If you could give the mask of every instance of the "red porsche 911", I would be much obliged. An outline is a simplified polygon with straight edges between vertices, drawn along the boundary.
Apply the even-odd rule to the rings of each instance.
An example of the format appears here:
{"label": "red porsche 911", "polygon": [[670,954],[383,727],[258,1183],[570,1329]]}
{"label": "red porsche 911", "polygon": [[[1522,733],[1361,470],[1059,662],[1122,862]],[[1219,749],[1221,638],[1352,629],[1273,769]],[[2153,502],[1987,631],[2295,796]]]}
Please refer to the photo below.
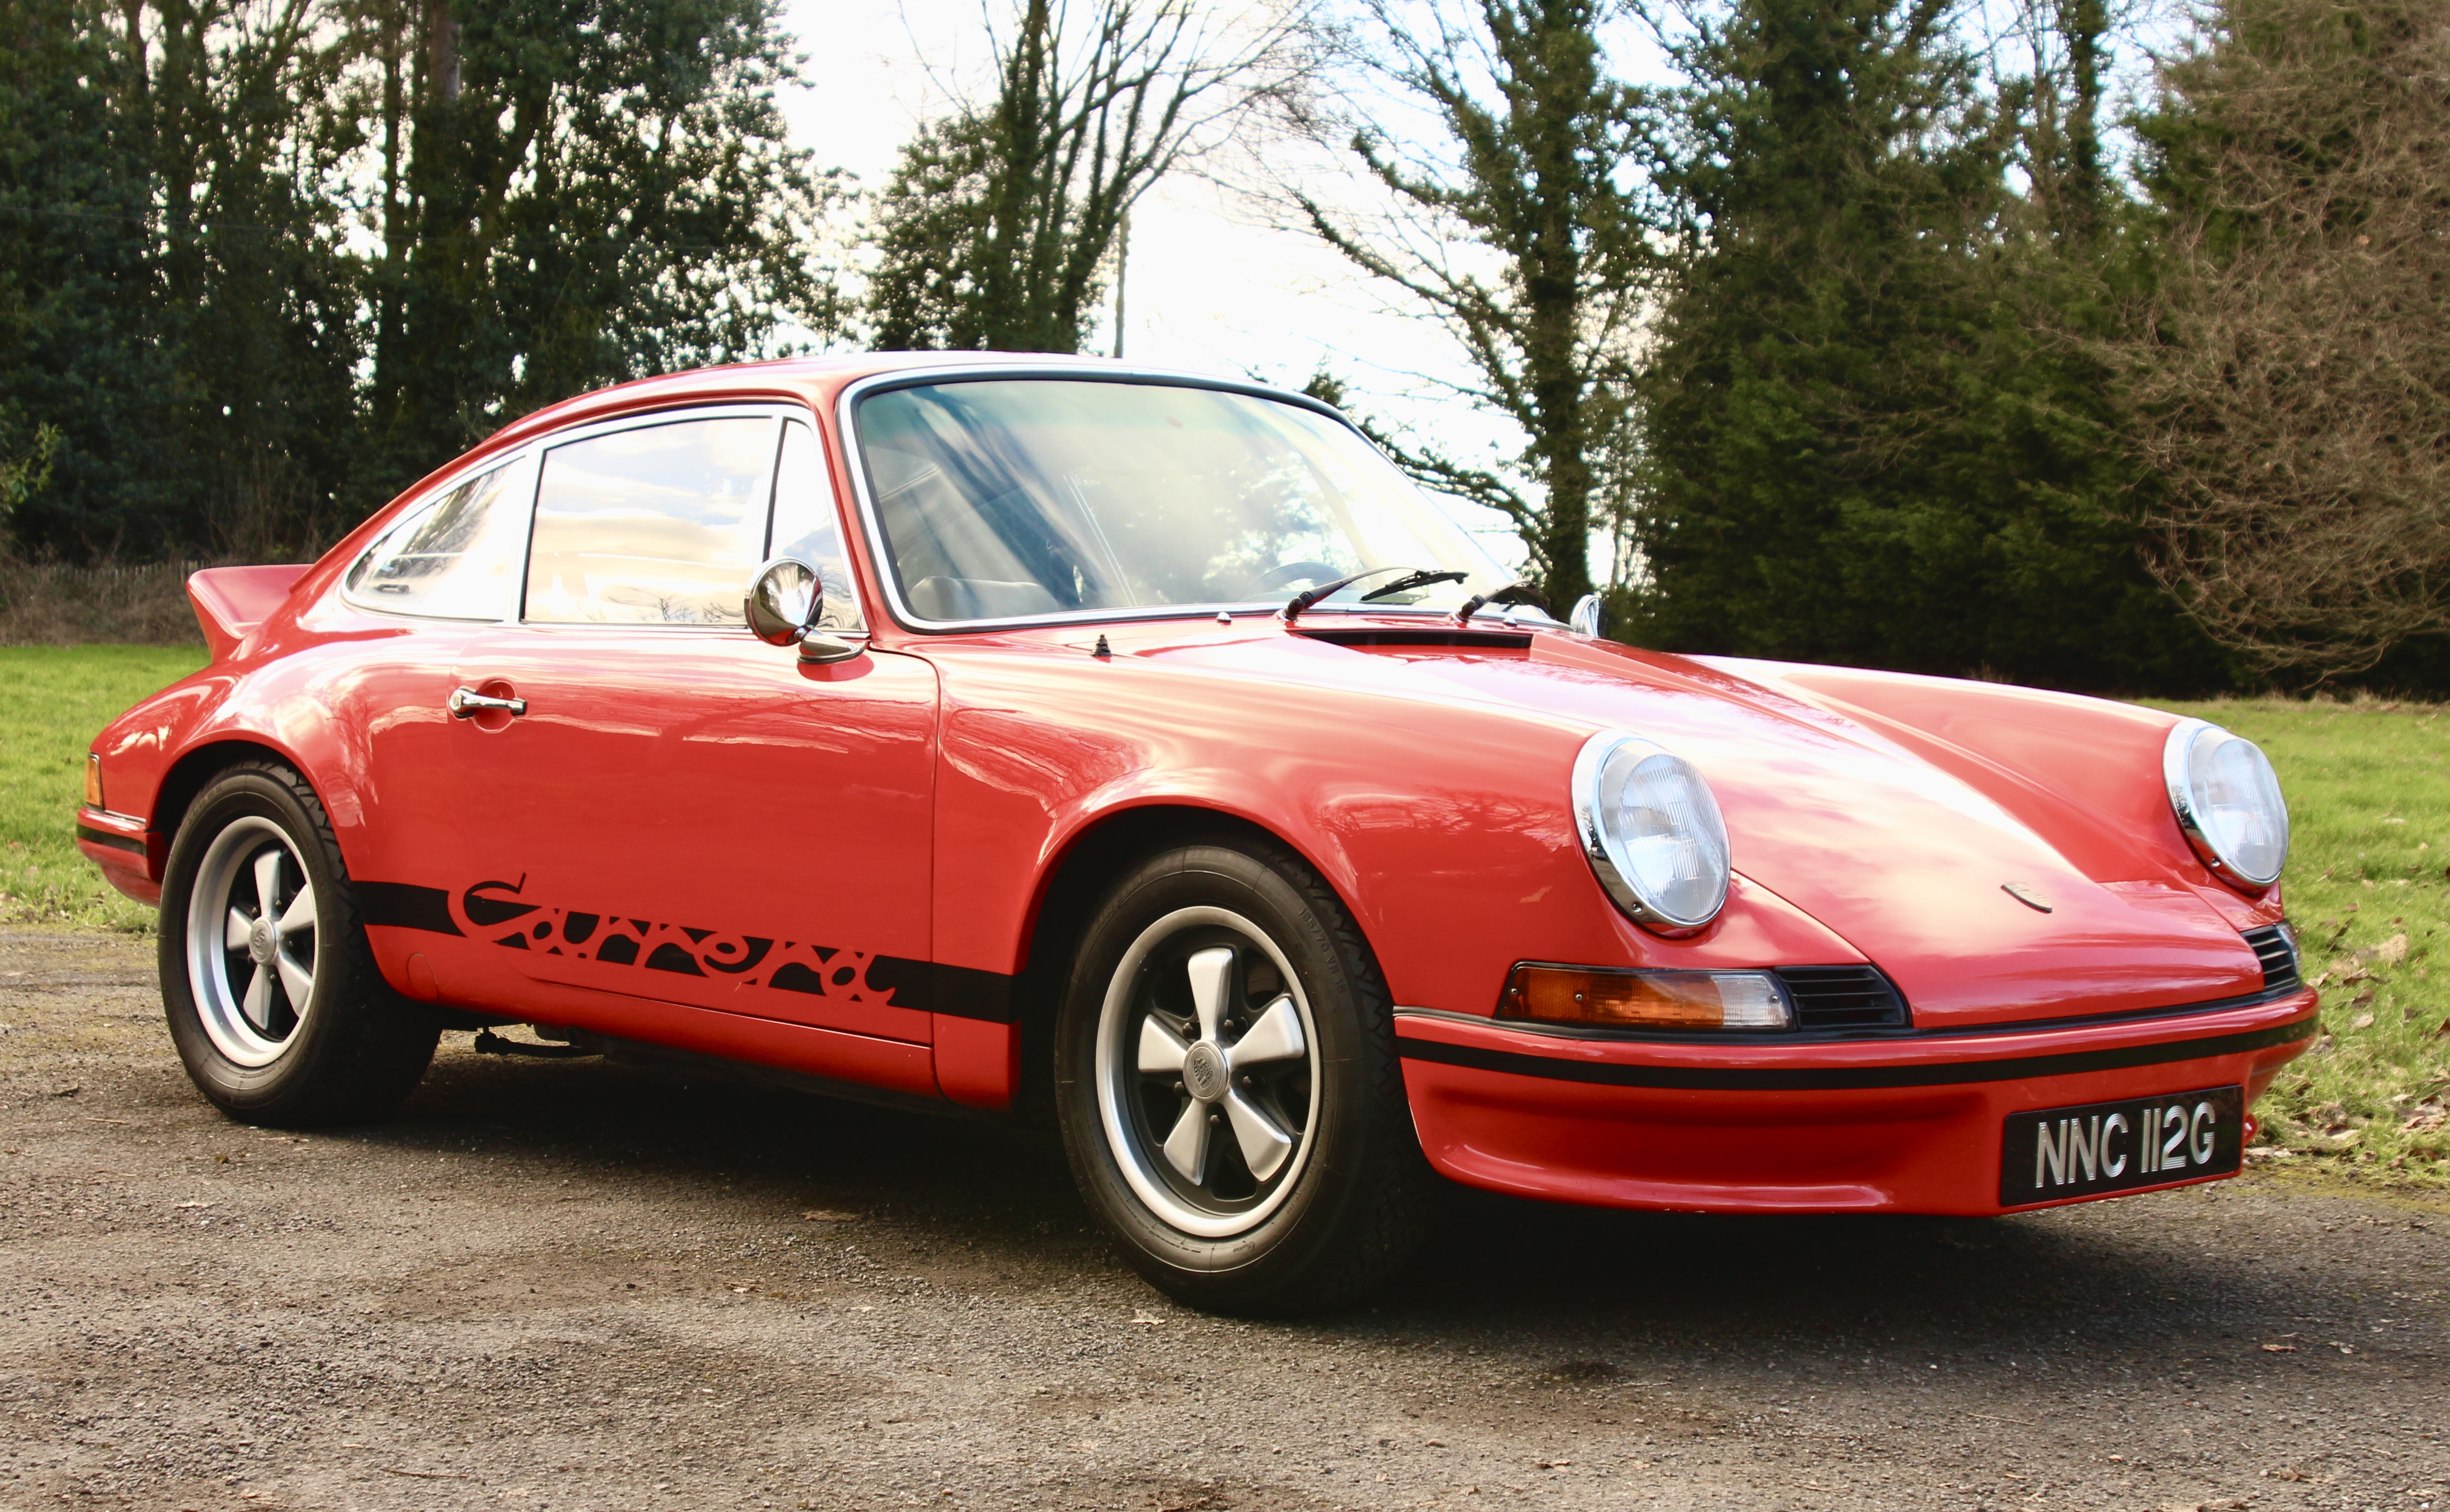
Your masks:
{"label": "red porsche 911", "polygon": [[161,985],[172,1037],[198,1089],[236,1118],[281,1125],[381,1116],[411,1092],[444,1030],[523,1023],[573,1052],[676,1057],[864,1097],[1057,1124],[1087,1201],[1154,1283],[1199,1306],[1252,1310],[1331,1305],[1373,1285],[1415,1246],[1439,1179],[1566,1203],[1714,1212],[1995,1214],[2236,1173],[2257,1096],[2317,1030],[2279,892],[2288,817],[2268,762],[2226,730],[2145,708],[1983,683],[1642,651],[1549,617],[1334,411],[1299,394],[1075,359],[885,355],[690,372],[586,396],[518,421],[406,493],[314,565],[211,570],[191,583],[212,665],[126,712],[93,743],[79,842],[122,891],[161,908]]}

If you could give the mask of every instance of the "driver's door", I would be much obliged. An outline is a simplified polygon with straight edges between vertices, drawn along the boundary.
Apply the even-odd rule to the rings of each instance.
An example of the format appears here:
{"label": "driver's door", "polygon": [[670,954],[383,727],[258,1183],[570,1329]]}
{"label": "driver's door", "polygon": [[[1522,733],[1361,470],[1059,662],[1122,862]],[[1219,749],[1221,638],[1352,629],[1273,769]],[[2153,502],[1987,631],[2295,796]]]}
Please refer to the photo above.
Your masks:
{"label": "driver's door", "polygon": [[[575,435],[543,452],[521,620],[476,635],[461,655],[459,686],[524,706],[458,721],[470,870],[454,897],[455,911],[522,977],[623,996],[925,1044],[930,820],[937,698],[934,669],[916,658],[876,651],[821,666],[752,638],[740,621],[743,588],[772,540],[813,561],[829,586],[846,583],[832,494],[809,425],[768,409],[672,413]],[[856,605],[837,601],[832,630],[856,635]]]}

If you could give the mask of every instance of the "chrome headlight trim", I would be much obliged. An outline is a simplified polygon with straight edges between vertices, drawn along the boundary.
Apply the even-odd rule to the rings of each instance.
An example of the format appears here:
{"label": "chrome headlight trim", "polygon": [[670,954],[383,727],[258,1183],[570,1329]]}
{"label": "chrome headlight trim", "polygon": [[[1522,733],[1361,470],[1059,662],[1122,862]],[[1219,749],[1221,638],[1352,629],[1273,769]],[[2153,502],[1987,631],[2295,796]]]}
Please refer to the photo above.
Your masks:
{"label": "chrome headlight trim", "polygon": [[[1604,730],[1588,738],[1576,756],[1571,782],[1571,800],[1577,833],[1595,876],[1622,912],[1647,930],[1670,939],[1690,936],[1706,927],[1723,908],[1731,881],[1731,848],[1721,810],[1705,778],[1688,762],[1654,742],[1623,730]],[[1636,769],[1659,758],[1674,765],[1660,776],[1688,779],[1699,830],[1689,837],[1703,852],[1701,859],[1714,874],[1705,878],[1706,908],[1674,907],[1637,882],[1639,868],[1624,835],[1611,832],[1601,783],[1612,762],[1621,755],[1632,756]]]}
{"label": "chrome headlight trim", "polygon": [[[2163,767],[2166,789],[2177,823],[2196,854],[2214,874],[2232,886],[2259,893],[2277,882],[2285,865],[2290,838],[2289,821],[2284,796],[2267,758],[2255,744],[2209,722],[2189,718],[2171,727],[2165,740]],[[2257,785],[2265,788],[2272,809],[2263,817],[2278,830],[2277,853],[2265,867],[2231,855],[2213,818],[2213,806],[2202,782],[2207,763],[2197,760],[2233,743],[2248,753],[2249,772],[2262,780]]]}

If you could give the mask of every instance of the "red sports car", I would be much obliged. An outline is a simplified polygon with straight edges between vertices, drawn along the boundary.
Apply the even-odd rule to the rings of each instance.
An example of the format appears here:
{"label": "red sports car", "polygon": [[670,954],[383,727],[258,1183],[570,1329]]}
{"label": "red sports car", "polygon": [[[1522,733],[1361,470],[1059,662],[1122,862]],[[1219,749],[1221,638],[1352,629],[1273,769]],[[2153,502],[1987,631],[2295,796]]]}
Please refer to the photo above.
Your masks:
{"label": "red sports car", "polygon": [[526,1022],[568,1051],[710,1058],[834,1092],[1058,1123],[1086,1198],[1157,1285],[1212,1308],[1287,1308],[1354,1296],[1414,1244],[1437,1178],[1564,1202],[1685,1211],[1994,1213],[2222,1177],[2238,1170],[2254,1098],[2317,1030],[2278,890],[2288,819],[2260,750],[2218,727],[2135,707],[1973,682],[1645,652],[1548,617],[1333,410],[1294,393],[1080,359],[895,355],[690,372],[590,395],[520,420],[411,490],[312,566],[213,570],[191,584],[213,663],[115,721],[93,745],[80,843],[122,891],[161,907],[161,990],[194,1083],[235,1117],[280,1124],[379,1116],[411,1091],[443,1030]]}

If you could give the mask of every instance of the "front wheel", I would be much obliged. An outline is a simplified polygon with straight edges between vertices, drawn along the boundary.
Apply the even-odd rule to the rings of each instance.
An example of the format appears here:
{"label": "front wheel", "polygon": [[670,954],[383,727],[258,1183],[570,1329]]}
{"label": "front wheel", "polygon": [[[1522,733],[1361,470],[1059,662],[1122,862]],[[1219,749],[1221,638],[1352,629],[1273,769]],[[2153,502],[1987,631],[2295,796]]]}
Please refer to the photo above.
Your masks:
{"label": "front wheel", "polygon": [[1068,1154],[1082,1191],[1137,1268],[1161,1289],[1190,1304],[1229,1311],[1288,1312],[1348,1302],[1390,1275],[1417,1247],[1434,1181],[1417,1146],[1405,1098],[1386,990],[1367,947],[1334,894],[1295,857],[1270,848],[1191,845],[1150,858],[1116,885],[1089,923],[1062,1007],[1057,1041],[1059,1113]]}
{"label": "front wheel", "polygon": [[234,766],[212,781],[190,806],[168,857],[160,917],[160,977],[168,1027],[192,1082],[217,1107],[251,1122],[295,1126],[378,1117],[392,1111],[419,1081],[438,1039],[438,1019],[390,991],[372,958],[338,847],[316,794],[294,771],[269,762]]}

